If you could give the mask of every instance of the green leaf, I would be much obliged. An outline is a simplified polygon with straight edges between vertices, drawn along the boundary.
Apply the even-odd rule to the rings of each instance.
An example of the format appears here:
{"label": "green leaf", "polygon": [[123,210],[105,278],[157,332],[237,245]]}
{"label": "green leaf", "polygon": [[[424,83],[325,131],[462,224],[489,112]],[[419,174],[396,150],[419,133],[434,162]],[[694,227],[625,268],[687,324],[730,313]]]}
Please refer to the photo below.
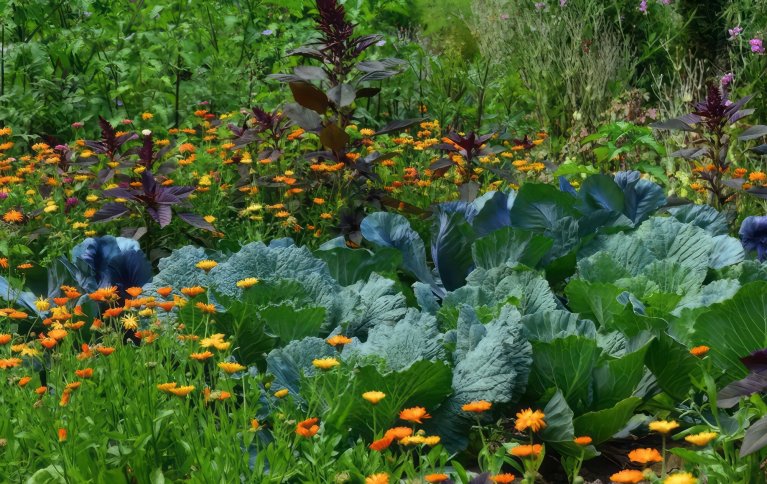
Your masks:
{"label": "green leaf", "polygon": [[623,313],[625,306],[617,298],[625,291],[611,284],[591,283],[575,279],[566,286],[565,293],[568,299],[568,305],[572,311],[579,314],[582,318],[595,320],[602,326],[610,326],[617,315]]}
{"label": "green leaf", "polygon": [[595,340],[577,336],[570,336],[545,343],[533,342],[533,365],[528,384],[528,394],[533,400],[538,400],[550,390],[556,388],[560,389],[571,407],[576,410],[590,407],[590,388],[592,376],[600,351]]}
{"label": "green leaf", "polygon": [[641,402],[641,399],[637,397],[630,397],[620,402],[611,408],[583,414],[575,418],[573,422],[576,436],[586,435],[591,437],[595,446],[608,440],[625,426],[633,415],[634,411]]}
{"label": "green leaf", "polygon": [[579,213],[574,207],[575,198],[560,191],[551,185],[528,183],[520,188],[511,210],[511,219],[514,227],[538,231],[552,230],[557,226],[557,222],[567,216],[575,216]]}
{"label": "green leaf", "polygon": [[520,263],[529,267],[534,267],[542,260],[553,244],[552,240],[544,236],[509,227],[504,227],[476,240],[472,246],[472,256],[477,267],[488,269],[506,264]]}
{"label": "green leaf", "polygon": [[282,344],[309,336],[318,336],[325,319],[325,308],[319,307],[305,307],[297,308],[287,302],[286,304],[268,306],[259,310],[259,318],[264,320],[270,332],[279,338]]}
{"label": "green leaf", "polygon": [[732,299],[711,306],[710,310],[700,315],[695,324],[694,337],[698,344],[710,346],[711,350],[709,356],[718,368],[727,371],[728,379],[734,380],[745,376],[746,372],[740,358],[748,355],[753,351],[767,347],[767,282],[762,281],[745,284]]}
{"label": "green leaf", "polygon": [[680,401],[686,398],[691,387],[691,376],[699,376],[700,370],[697,358],[689,353],[689,349],[666,335],[662,334],[652,342],[645,357],[645,363],[655,377],[658,384],[662,390],[674,398]]}
{"label": "green leaf", "polygon": [[606,360],[596,367],[593,374],[593,403],[592,409],[597,410],[611,407],[634,394],[635,390],[645,373],[644,359],[650,344],[646,344],[637,350],[626,354],[618,358]]}
{"label": "green leaf", "polygon": [[374,271],[380,274],[395,273],[397,268],[402,262],[402,254],[394,248],[384,247],[380,248],[375,251],[370,251],[366,249],[354,249],[343,246],[317,250],[314,255],[326,262],[331,275],[343,286],[349,286],[358,281],[366,281]]}

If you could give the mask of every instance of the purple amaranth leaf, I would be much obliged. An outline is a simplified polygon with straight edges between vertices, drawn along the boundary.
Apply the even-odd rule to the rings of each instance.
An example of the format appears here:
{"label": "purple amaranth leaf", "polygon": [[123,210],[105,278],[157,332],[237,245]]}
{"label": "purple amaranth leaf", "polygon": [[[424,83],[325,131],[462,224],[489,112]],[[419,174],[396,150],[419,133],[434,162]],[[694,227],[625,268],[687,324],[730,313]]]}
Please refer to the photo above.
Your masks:
{"label": "purple amaranth leaf", "polygon": [[190,225],[197,228],[210,231],[216,231],[215,227],[211,224],[198,215],[193,213],[187,212],[176,213],[178,217]]}
{"label": "purple amaranth leaf", "polygon": [[104,205],[90,220],[94,222],[107,222],[123,216],[129,213],[130,209],[124,204],[115,202],[111,202]]}

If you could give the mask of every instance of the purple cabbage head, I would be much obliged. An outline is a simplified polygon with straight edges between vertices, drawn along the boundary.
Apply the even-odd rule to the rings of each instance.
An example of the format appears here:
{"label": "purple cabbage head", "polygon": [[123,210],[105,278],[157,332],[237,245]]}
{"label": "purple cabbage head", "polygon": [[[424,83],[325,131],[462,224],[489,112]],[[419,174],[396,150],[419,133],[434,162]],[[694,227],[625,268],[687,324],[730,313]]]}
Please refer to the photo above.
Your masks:
{"label": "purple cabbage head", "polygon": [[756,251],[759,261],[765,261],[767,258],[767,216],[749,216],[742,223],[739,233],[742,245],[746,251]]}

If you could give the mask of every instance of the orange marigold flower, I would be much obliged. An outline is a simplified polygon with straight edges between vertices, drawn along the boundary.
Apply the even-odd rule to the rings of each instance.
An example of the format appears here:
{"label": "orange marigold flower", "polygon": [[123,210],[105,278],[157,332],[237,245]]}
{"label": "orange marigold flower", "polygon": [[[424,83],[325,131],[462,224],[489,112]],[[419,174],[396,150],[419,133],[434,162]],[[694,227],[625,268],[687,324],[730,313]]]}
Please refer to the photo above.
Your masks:
{"label": "orange marigold flower", "polygon": [[70,401],[71,397],[71,392],[67,391],[64,391],[61,397],[59,404],[62,408],[68,405]]}
{"label": "orange marigold flower", "polygon": [[63,428],[59,428],[57,432],[59,442],[63,442],[67,440],[67,429]]}
{"label": "orange marigold flower", "polygon": [[3,215],[3,220],[7,223],[19,223],[23,222],[24,218],[23,213],[14,209],[11,209]]}
{"label": "orange marigold flower", "polygon": [[86,379],[88,378],[92,378],[93,374],[93,369],[91,368],[84,368],[86,369],[76,370],[75,373],[78,377]]}
{"label": "orange marigold flower", "polygon": [[658,462],[661,462],[663,459],[658,450],[650,448],[641,448],[631,451],[628,455],[629,459],[633,462],[640,464],[646,464]]}
{"label": "orange marigold flower", "polygon": [[143,291],[143,289],[139,287],[130,287],[125,290],[129,295],[135,298],[139,296]]}
{"label": "orange marigold flower", "polygon": [[534,433],[546,427],[546,424],[544,420],[545,414],[539,410],[533,411],[529,408],[516,414],[517,419],[515,423],[515,430],[522,432],[530,428]]}
{"label": "orange marigold flower", "polygon": [[111,347],[97,347],[96,349],[98,352],[104,356],[108,356],[112,354],[115,350],[115,348]]}
{"label": "orange marigold flower", "polygon": [[43,395],[48,392],[46,391],[48,390],[46,386],[41,386],[35,389],[35,393],[38,395]]}
{"label": "orange marigold flower", "polygon": [[540,454],[542,450],[542,446],[539,444],[535,444],[533,445],[519,445],[511,448],[508,452],[512,455],[518,457],[536,457]]}
{"label": "orange marigold flower", "polygon": [[233,374],[245,370],[247,367],[238,363],[234,362],[218,362],[218,367],[228,374]]}
{"label": "orange marigold flower", "polygon": [[710,350],[709,346],[702,345],[701,346],[697,346],[691,349],[690,352],[693,355],[699,357],[705,356]]}
{"label": "orange marigold flower", "polygon": [[295,430],[296,434],[300,435],[304,437],[309,438],[313,437],[318,431],[319,427],[317,423],[319,419],[315,417],[316,418],[310,418],[298,423]]}
{"label": "orange marigold flower", "polygon": [[399,417],[402,420],[422,424],[422,420],[432,418],[427,412],[425,408],[421,407],[413,407],[411,408],[405,409],[400,412]]}
{"label": "orange marigold flower", "polygon": [[424,475],[424,479],[429,483],[434,483],[443,482],[449,479],[449,475],[442,473],[436,473],[432,474]]}
{"label": "orange marigold flower", "polygon": [[368,476],[365,480],[365,484],[389,484],[389,474],[385,473],[379,473]]}
{"label": "orange marigold flower", "polygon": [[158,295],[159,293],[162,297],[166,297],[171,294],[172,290],[173,290],[172,287],[162,287],[157,289]]}
{"label": "orange marigold flower", "polygon": [[400,440],[406,437],[411,436],[413,431],[412,428],[406,427],[394,427],[387,430],[384,436],[386,437],[390,437],[393,439]]}
{"label": "orange marigold flower", "polygon": [[763,182],[767,181],[767,175],[763,172],[760,171],[756,171],[749,174],[749,181],[754,182],[759,182],[763,183]]}
{"label": "orange marigold flower", "polygon": [[282,398],[288,395],[289,391],[289,390],[284,388],[275,392],[274,395],[277,398]]}
{"label": "orange marigold flower", "polygon": [[169,388],[168,391],[169,392],[177,396],[184,397],[188,395],[190,393],[195,390],[195,386],[181,386],[183,387],[179,387]]}
{"label": "orange marigold flower", "polygon": [[18,381],[18,385],[21,387],[23,387],[27,385],[31,380],[32,378],[28,376],[24,376]]}
{"label": "orange marigold flower", "polygon": [[388,436],[384,436],[384,437],[373,442],[369,446],[370,449],[379,452],[383,451],[391,445],[393,441],[393,437]]}
{"label": "orange marigold flower", "polygon": [[206,313],[211,314],[216,313],[216,309],[214,305],[212,304],[206,304],[202,302],[198,302],[194,305],[204,313]]}
{"label": "orange marigold flower", "polygon": [[47,349],[51,349],[56,346],[58,342],[55,338],[45,337],[40,340],[41,345]]}
{"label": "orange marigold flower", "polygon": [[626,469],[614,474],[610,476],[610,480],[616,483],[623,484],[623,483],[630,484],[636,484],[642,482],[644,479],[644,473],[638,470],[634,470]]}
{"label": "orange marigold flower", "polygon": [[478,413],[482,413],[487,411],[491,409],[493,403],[483,400],[473,401],[462,406],[462,410],[466,412]]}
{"label": "orange marigold flower", "polygon": [[190,354],[190,358],[191,358],[197,361],[203,361],[213,356],[213,353],[209,351],[204,351],[206,352],[198,353],[194,353]]}
{"label": "orange marigold flower", "polygon": [[24,319],[28,317],[28,314],[24,312],[20,311],[14,311],[9,314],[8,315],[9,318],[14,319]]}
{"label": "orange marigold flower", "polygon": [[493,476],[492,475],[490,479],[494,482],[498,484],[506,484],[511,483],[515,480],[515,476],[513,474],[509,473],[505,473],[503,474],[498,474]]}
{"label": "orange marigold flower", "polygon": [[119,307],[115,307],[117,308],[111,308],[104,311],[103,314],[104,317],[116,317],[120,315],[123,311],[123,308]]}
{"label": "orange marigold flower", "polygon": [[22,360],[19,358],[8,358],[4,359],[0,359],[0,369],[7,369],[15,367],[21,364]]}
{"label": "orange marigold flower", "polygon": [[577,437],[574,439],[574,443],[581,446],[586,446],[591,444],[593,440],[590,436],[579,436],[581,437]]}
{"label": "orange marigold flower", "polygon": [[23,263],[18,265],[17,264],[17,269],[24,270],[30,269],[34,266],[30,263]]}
{"label": "orange marigold flower", "polygon": [[326,341],[329,345],[336,347],[345,345],[351,343],[352,339],[342,335],[334,335],[334,336],[327,338]]}
{"label": "orange marigold flower", "polygon": [[12,335],[10,334],[0,334],[0,345],[5,345],[12,341]]}
{"label": "orange marigold flower", "polygon": [[195,286],[191,287],[187,287],[181,288],[181,292],[188,297],[194,297],[201,294],[205,292],[204,288],[200,286]]}

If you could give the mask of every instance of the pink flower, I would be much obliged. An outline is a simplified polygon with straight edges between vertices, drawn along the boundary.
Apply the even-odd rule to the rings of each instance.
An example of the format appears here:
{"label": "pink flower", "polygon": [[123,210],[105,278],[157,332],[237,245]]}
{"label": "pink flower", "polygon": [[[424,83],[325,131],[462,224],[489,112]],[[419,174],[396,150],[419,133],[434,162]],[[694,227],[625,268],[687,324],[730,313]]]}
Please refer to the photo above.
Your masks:
{"label": "pink flower", "polygon": [[731,84],[734,79],[734,75],[731,71],[722,77],[720,81],[722,86],[726,87],[730,84]]}
{"label": "pink flower", "polygon": [[763,54],[765,53],[765,49],[763,45],[763,40],[758,38],[754,38],[748,41],[751,47],[751,51],[754,53]]}
{"label": "pink flower", "polygon": [[639,7],[639,11],[646,14],[648,9],[647,0],[641,0]]}
{"label": "pink flower", "polygon": [[728,29],[729,37],[730,35],[729,40],[733,40],[737,38],[742,32],[744,30],[739,26],[737,26],[731,29]]}

